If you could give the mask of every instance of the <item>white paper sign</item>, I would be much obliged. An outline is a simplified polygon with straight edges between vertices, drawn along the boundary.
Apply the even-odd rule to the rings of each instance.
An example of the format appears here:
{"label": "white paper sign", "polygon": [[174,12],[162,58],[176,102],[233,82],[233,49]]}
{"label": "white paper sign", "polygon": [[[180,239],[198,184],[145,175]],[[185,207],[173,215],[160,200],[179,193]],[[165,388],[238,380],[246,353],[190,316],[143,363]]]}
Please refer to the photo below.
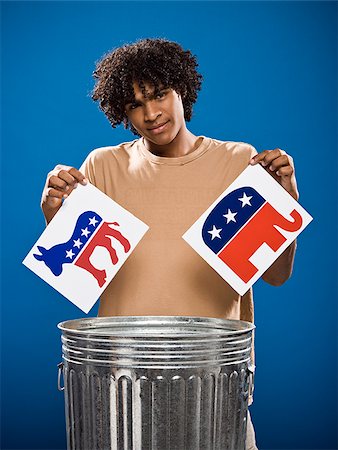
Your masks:
{"label": "white paper sign", "polygon": [[278,182],[259,165],[247,167],[241,174],[202,215],[183,236],[184,240],[226,281],[242,296],[261,276],[311,221],[312,217],[294,200]]}
{"label": "white paper sign", "polygon": [[61,208],[54,217],[22,263],[86,313],[88,313],[99,297],[147,231],[149,227],[91,184],[85,186],[79,185],[64,202]]}

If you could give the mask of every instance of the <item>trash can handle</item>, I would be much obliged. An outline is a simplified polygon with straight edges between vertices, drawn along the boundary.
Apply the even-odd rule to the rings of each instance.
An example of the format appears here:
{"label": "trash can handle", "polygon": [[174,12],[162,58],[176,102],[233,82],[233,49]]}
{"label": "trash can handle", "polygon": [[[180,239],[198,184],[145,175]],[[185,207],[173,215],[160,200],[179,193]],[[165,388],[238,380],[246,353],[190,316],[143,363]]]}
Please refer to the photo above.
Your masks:
{"label": "trash can handle", "polygon": [[63,378],[63,373],[64,363],[62,362],[61,361],[58,365],[58,382],[57,380],[58,385],[58,389],[59,391],[63,391],[64,389],[64,382],[62,387],[61,385],[61,378]]}
{"label": "trash can handle", "polygon": [[254,387],[254,381],[255,369],[255,365],[251,364],[250,363],[248,367],[249,375],[249,390],[248,388],[249,397],[253,395]]}

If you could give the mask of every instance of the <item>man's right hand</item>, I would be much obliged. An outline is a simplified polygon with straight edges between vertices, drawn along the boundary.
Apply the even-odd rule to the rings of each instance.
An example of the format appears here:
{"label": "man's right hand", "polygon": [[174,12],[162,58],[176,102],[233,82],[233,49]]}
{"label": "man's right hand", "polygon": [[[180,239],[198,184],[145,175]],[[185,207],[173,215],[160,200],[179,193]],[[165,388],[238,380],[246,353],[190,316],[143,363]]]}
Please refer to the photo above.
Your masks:
{"label": "man's right hand", "polygon": [[78,183],[87,184],[87,180],[83,174],[75,168],[63,165],[57,165],[52,171],[48,173],[45,186],[43,190],[41,202],[41,207],[47,223],[48,224],[60,208],[63,200],[69,196],[72,191],[76,188]]}

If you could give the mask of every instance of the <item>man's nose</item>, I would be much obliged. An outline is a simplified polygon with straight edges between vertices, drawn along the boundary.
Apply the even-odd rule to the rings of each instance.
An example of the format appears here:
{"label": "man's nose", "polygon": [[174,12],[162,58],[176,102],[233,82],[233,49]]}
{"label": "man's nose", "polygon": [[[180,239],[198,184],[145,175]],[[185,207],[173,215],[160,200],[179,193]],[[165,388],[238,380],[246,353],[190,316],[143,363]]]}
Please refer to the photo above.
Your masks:
{"label": "man's nose", "polygon": [[156,118],[162,114],[162,113],[157,102],[153,101],[149,101],[146,103],[145,110],[145,121],[153,122]]}

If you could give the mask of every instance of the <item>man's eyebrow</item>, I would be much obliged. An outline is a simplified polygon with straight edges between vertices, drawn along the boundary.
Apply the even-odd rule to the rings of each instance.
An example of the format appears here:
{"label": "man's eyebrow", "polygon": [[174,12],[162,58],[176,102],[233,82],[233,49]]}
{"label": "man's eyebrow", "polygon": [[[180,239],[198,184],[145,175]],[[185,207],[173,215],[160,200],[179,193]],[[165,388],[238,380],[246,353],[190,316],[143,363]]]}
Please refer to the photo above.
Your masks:
{"label": "man's eyebrow", "polygon": [[172,88],[169,86],[163,86],[163,85],[158,88],[159,91],[169,90]]}
{"label": "man's eyebrow", "polygon": [[[143,100],[136,99],[135,97],[133,98],[126,99],[124,102],[125,107],[126,105],[137,103]],[[170,86],[159,86],[158,88],[158,92],[166,91],[171,89]],[[155,97],[155,90],[153,90],[150,94],[148,91],[147,96],[147,98],[151,98]]]}
{"label": "man's eyebrow", "polygon": [[134,98],[128,98],[130,99],[126,99],[125,98],[124,103],[125,106],[131,104],[135,103],[138,101]]}

